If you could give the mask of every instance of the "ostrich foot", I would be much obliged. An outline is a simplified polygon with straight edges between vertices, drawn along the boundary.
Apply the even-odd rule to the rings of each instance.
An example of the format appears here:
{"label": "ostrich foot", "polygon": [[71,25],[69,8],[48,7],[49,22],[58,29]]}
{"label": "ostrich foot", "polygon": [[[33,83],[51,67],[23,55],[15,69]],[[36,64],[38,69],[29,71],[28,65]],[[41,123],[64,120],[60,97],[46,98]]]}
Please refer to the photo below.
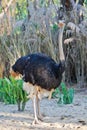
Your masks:
{"label": "ostrich foot", "polygon": [[46,125],[48,124],[38,119],[34,119],[34,122],[33,120],[32,125]]}
{"label": "ostrich foot", "polygon": [[42,121],[44,120],[42,119],[46,116],[43,114],[39,114],[38,117],[39,120]]}
{"label": "ostrich foot", "polygon": [[43,123],[40,121],[42,120],[37,119],[34,119],[33,123],[32,121],[32,125],[39,124]]}

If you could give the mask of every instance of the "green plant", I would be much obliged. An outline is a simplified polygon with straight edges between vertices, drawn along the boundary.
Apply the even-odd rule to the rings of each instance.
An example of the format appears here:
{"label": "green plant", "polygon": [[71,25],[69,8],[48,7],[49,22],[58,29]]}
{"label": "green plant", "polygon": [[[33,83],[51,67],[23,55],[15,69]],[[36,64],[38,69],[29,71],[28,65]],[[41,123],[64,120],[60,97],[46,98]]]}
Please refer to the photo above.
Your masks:
{"label": "green plant", "polygon": [[0,101],[4,102],[2,101],[4,101],[3,96],[2,87],[3,83],[3,79],[0,79]]}
{"label": "green plant", "polygon": [[73,102],[74,94],[74,89],[73,88],[69,88],[69,90],[66,86],[65,83],[62,82],[61,85],[61,90],[58,89],[60,88],[55,89],[55,90],[52,95],[54,99],[55,97],[59,99],[58,100],[57,102],[60,104],[71,104]]}
{"label": "green plant", "polygon": [[54,98],[58,98],[60,93],[59,87],[58,89],[57,87],[53,93],[52,94],[53,99]]}
{"label": "green plant", "polygon": [[24,19],[27,15],[27,11],[26,7],[27,5],[27,1],[25,0],[19,0],[21,1],[17,0],[16,5],[16,9],[15,14],[16,12],[16,18],[17,20]]}
{"label": "green plant", "polygon": [[23,80],[17,80],[12,77],[9,78],[9,79],[5,77],[4,79],[0,79],[0,100],[6,103],[7,104],[16,104],[17,102],[18,106],[18,110],[21,111],[19,110],[24,110],[25,106],[26,103],[28,99],[27,96],[26,92],[23,90]]}

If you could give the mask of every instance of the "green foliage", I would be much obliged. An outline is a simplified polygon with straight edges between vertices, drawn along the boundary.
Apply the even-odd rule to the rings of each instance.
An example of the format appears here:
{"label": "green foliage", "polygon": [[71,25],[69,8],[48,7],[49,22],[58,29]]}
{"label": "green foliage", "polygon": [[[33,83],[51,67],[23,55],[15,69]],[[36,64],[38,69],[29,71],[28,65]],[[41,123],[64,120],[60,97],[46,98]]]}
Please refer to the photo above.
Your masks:
{"label": "green foliage", "polygon": [[87,0],[84,0],[85,5],[87,5]]}
{"label": "green foliage", "polygon": [[3,101],[3,92],[2,91],[3,79],[0,79],[0,101]]}
{"label": "green foliage", "polygon": [[[2,101],[6,103],[7,104],[16,104],[17,102],[18,106],[18,110],[22,110],[20,109],[24,110],[25,105],[27,100],[28,100],[26,92],[23,90],[23,80],[16,80],[12,77],[9,78],[9,79],[5,77],[4,79],[0,79],[0,101]],[[20,104],[21,105],[22,102],[22,108],[21,108]]]}
{"label": "green foliage", "polygon": [[56,32],[58,29],[58,24],[57,23],[53,23],[55,24],[51,25],[51,28],[53,32]]}
{"label": "green foliage", "polygon": [[0,7],[0,13],[2,13],[2,7]]}
{"label": "green foliage", "polygon": [[52,94],[53,99],[54,98],[58,98],[60,93],[59,87],[58,89],[57,87],[53,93]]}
{"label": "green foliage", "polygon": [[[48,6],[50,4],[48,3],[52,3],[50,1],[46,0],[40,0],[40,2],[39,2],[41,7],[44,6]],[[55,1],[51,1],[56,5],[59,5],[60,2],[57,0],[53,0]]]}
{"label": "green foliage", "polygon": [[26,0],[19,0],[21,1],[17,1],[16,4],[16,18],[17,20],[24,19],[27,15],[27,11],[26,4],[27,6]]}
{"label": "green foliage", "polygon": [[55,90],[52,95],[54,99],[55,98],[58,98],[58,103],[61,104],[71,104],[73,102],[74,94],[74,89],[72,88],[68,89],[65,84],[66,83],[61,83],[61,90],[58,89],[60,88],[55,89]]}

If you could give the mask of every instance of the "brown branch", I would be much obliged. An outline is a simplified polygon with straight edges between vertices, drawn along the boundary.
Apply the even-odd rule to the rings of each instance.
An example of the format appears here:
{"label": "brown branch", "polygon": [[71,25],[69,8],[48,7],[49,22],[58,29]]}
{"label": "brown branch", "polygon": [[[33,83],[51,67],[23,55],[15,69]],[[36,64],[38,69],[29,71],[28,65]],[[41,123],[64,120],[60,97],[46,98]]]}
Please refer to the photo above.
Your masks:
{"label": "brown branch", "polygon": [[5,9],[4,9],[0,15],[0,19],[3,18],[3,17],[5,13],[6,12],[7,12],[9,8],[13,1],[14,0],[10,0],[7,5]]}

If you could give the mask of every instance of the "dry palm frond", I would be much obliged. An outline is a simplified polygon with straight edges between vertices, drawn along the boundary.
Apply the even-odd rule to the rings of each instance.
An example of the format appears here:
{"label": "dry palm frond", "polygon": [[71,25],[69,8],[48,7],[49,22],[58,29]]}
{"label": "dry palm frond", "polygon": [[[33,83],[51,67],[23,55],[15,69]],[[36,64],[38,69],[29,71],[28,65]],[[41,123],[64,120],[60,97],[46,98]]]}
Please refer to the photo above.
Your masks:
{"label": "dry palm frond", "polygon": [[71,22],[70,21],[67,25],[67,27],[71,29],[71,30],[76,32],[78,35],[80,32],[80,28],[75,24]]}

